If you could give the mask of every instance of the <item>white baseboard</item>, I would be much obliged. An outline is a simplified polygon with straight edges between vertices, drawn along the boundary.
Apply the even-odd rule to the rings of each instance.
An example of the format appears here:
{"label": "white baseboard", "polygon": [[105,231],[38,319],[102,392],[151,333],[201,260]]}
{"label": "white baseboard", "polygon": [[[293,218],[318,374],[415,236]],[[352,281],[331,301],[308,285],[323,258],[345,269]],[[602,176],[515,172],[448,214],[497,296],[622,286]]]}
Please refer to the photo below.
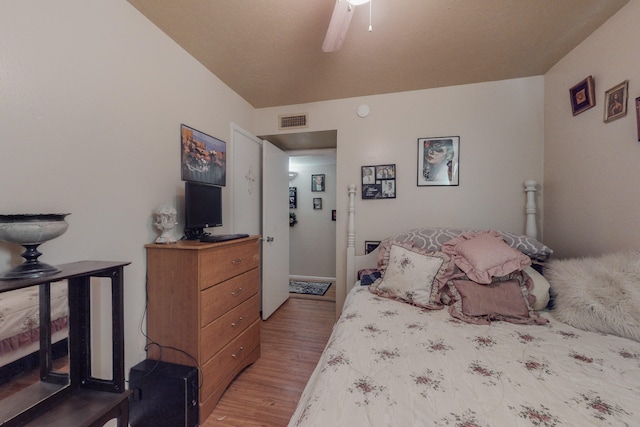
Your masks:
{"label": "white baseboard", "polygon": [[333,277],[328,277],[308,276],[304,276],[290,275],[289,278],[290,280],[305,281],[329,282],[335,283],[337,278]]}

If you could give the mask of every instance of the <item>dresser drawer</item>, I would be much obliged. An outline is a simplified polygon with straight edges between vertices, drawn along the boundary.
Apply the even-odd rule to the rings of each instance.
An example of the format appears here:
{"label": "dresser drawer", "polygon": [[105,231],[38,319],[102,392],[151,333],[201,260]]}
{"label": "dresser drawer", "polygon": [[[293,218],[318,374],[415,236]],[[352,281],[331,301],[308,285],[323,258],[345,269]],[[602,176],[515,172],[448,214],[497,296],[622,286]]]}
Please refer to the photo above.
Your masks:
{"label": "dresser drawer", "polygon": [[[260,344],[260,320],[256,320],[251,326],[225,347],[215,356],[203,365],[203,376],[204,380],[200,392],[201,401],[206,400],[209,396],[217,387],[222,385],[229,372],[231,372],[244,362],[245,358],[249,356]],[[229,382],[233,379],[232,377]]]}
{"label": "dresser drawer", "polygon": [[201,312],[200,326],[203,327],[231,309],[237,306],[248,299],[252,296],[258,293],[259,283],[259,270],[256,268],[244,273],[218,285],[208,288],[201,292],[200,304]]}
{"label": "dresser drawer", "polygon": [[248,300],[217,319],[202,329],[201,336],[201,348],[200,360],[206,363],[214,355],[233,339],[250,326],[259,317],[260,303],[258,295],[256,294]]}
{"label": "dresser drawer", "polygon": [[212,285],[216,284],[254,268],[257,268],[259,264],[259,256],[257,240],[250,240],[235,244],[213,247],[203,250],[200,255],[200,260],[199,279],[200,289],[204,289]]}

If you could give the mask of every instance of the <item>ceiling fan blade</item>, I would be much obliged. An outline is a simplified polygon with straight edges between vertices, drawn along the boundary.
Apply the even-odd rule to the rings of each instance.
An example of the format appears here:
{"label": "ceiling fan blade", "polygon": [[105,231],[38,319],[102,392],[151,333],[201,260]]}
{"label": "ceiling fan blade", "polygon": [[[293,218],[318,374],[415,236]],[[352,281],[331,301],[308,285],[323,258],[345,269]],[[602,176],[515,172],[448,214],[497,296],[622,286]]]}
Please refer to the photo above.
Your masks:
{"label": "ceiling fan blade", "polygon": [[344,41],[353,15],[354,7],[350,5],[348,0],[336,0],[335,6],[322,48],[323,52],[334,52],[340,49]]}

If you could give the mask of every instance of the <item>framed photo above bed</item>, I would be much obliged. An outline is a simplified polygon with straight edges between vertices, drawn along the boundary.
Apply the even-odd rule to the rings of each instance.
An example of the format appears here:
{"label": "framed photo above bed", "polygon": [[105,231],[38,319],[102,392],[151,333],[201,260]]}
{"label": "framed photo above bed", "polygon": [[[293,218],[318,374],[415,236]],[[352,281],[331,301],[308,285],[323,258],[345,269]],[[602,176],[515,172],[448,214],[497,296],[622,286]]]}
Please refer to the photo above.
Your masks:
{"label": "framed photo above bed", "polygon": [[313,174],[312,176],[311,189],[312,192],[324,192],[325,190],[325,174]]}
{"label": "framed photo above bed", "polygon": [[181,180],[199,182],[221,186],[226,186],[226,143],[220,140],[183,124],[181,126]]}
{"label": "framed photo above bed", "polygon": [[445,136],[447,137],[418,138],[418,153],[417,186],[457,186],[459,183],[459,168],[460,136]]}
{"label": "framed photo above bed", "polygon": [[362,199],[375,199],[396,198],[396,164],[386,164],[384,165],[379,165],[361,166]]}
{"label": "framed photo above bed", "polygon": [[365,241],[365,254],[367,254],[373,251],[380,245],[381,241]]}
{"label": "framed photo above bed", "polygon": [[595,94],[595,86],[593,76],[589,76],[577,84],[570,89],[570,98],[573,116],[575,116],[591,108],[596,105]]}
{"label": "framed photo above bed", "polygon": [[613,87],[605,92],[605,105],[604,122],[609,122],[624,116],[627,114],[628,83],[628,79]]}

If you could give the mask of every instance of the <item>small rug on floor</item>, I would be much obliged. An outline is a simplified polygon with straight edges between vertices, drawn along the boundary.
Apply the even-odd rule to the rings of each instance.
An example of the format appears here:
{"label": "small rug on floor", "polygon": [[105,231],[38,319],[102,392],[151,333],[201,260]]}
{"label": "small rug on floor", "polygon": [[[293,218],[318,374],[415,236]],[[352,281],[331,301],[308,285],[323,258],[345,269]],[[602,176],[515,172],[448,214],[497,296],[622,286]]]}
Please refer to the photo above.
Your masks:
{"label": "small rug on floor", "polygon": [[326,293],[332,282],[301,281],[290,280],[289,285],[289,292],[292,293],[306,294],[322,296]]}

